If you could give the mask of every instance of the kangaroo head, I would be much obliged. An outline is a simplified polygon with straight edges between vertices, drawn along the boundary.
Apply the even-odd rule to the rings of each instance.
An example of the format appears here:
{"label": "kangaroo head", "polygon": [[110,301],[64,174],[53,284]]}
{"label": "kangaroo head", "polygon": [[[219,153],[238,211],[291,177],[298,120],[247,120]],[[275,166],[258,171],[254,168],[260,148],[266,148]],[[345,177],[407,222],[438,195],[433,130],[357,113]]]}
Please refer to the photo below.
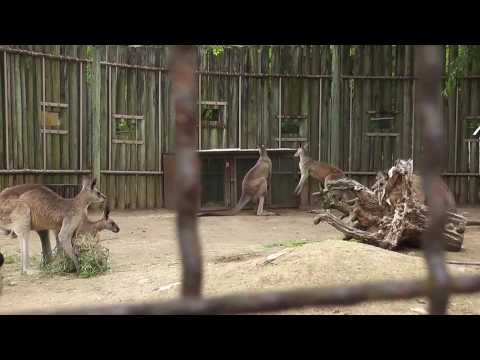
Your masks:
{"label": "kangaroo head", "polygon": [[267,154],[266,148],[265,145],[260,145],[258,148],[260,156],[266,156]]}
{"label": "kangaroo head", "polygon": [[300,157],[305,154],[305,150],[308,148],[308,144],[300,144],[297,149],[296,154],[295,152],[294,157]]}
{"label": "kangaroo head", "polygon": [[109,216],[111,210],[109,204],[107,203],[105,207],[104,212],[103,218],[105,225],[105,229],[111,231],[115,233],[118,233],[120,230],[119,226],[112,220]]}
{"label": "kangaroo head", "polygon": [[84,178],[82,184],[82,189],[79,195],[82,195],[87,202],[90,203],[101,203],[105,201],[106,197],[103,193],[100,192],[96,186],[97,179],[93,178],[93,179],[88,178]]}

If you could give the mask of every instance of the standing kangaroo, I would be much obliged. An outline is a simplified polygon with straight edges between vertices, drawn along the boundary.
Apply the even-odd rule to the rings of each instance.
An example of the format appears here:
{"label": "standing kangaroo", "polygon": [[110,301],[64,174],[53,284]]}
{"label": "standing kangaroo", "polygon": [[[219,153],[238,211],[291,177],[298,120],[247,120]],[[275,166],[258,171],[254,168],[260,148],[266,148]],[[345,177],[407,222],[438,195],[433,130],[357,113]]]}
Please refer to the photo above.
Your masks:
{"label": "standing kangaroo", "polygon": [[86,210],[90,204],[103,202],[106,198],[96,187],[96,179],[92,180],[85,178],[82,184],[82,189],[76,197],[72,199],[66,199],[47,188],[40,189],[36,188],[25,192],[20,197],[3,201],[0,205],[0,227],[9,230],[13,230],[19,238],[21,251],[21,260],[22,272],[27,272],[28,252],[28,240],[30,231],[44,231],[60,229],[58,236],[59,242],[67,255],[71,258],[75,265],[78,274],[80,270],[78,260],[73,251],[72,244],[72,236],[79,227]]}
{"label": "standing kangaroo", "polygon": [[300,157],[299,166],[301,177],[298,184],[295,189],[295,194],[300,195],[309,176],[314,178],[319,181],[320,190],[322,190],[322,181],[324,188],[328,181],[338,179],[346,177],[344,173],[341,169],[327,163],[322,162],[313,160],[305,154],[306,146],[300,145],[293,157]]}
{"label": "standing kangaroo", "polygon": [[267,153],[265,146],[261,145],[259,148],[259,158],[255,165],[247,172],[242,181],[242,191],[241,196],[237,204],[233,209],[224,211],[215,211],[200,213],[196,216],[230,216],[238,214],[250,201],[258,201],[257,216],[262,216],[277,215],[272,212],[264,211],[264,202],[271,176],[272,168],[272,163]]}
{"label": "standing kangaroo", "polygon": [[[102,219],[96,221],[92,221],[88,218],[87,211],[83,214],[81,223],[76,232],[75,236],[86,234],[96,236],[99,231],[108,230],[117,233],[121,230],[116,223],[109,217],[110,211],[110,207],[108,203],[105,206]],[[43,191],[50,193],[50,189],[43,185],[37,184],[24,184],[10,187],[0,192],[0,203],[6,200],[17,199],[23,194],[31,190]],[[40,238],[42,246],[42,253],[45,264],[51,261],[52,255],[50,240],[48,236],[48,230],[37,231]],[[56,229],[52,230],[55,236],[57,247],[59,246],[58,235],[61,229],[61,225]],[[9,232],[11,237],[14,238],[18,236],[11,230]],[[0,229],[3,234],[8,234],[8,231],[4,229]]]}

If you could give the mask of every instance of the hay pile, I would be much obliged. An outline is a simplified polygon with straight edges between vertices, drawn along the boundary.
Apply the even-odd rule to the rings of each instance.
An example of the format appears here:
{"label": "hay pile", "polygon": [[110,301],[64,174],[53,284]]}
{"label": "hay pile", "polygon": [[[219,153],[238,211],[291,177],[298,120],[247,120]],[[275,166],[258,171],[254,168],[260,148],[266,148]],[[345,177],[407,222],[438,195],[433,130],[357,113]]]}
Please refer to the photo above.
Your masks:
{"label": "hay pile", "polygon": [[[96,237],[89,235],[82,235],[74,239],[72,243],[75,254],[77,255],[80,266],[80,271],[79,276],[82,278],[89,278],[106,272],[109,268],[108,262],[109,256],[109,250],[100,244],[98,236]],[[64,274],[75,273],[75,267],[73,261],[64,253],[63,249],[55,249],[54,258],[50,263],[42,265],[42,271],[52,274]]]}

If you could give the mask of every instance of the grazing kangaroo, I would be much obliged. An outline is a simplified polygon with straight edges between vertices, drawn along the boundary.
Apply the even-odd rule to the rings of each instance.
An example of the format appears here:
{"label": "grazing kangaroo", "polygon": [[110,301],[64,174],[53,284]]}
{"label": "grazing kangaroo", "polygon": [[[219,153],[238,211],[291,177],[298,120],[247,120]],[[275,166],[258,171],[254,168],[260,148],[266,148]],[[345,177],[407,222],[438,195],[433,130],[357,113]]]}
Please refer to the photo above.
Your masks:
{"label": "grazing kangaroo", "polygon": [[344,173],[341,169],[327,163],[322,162],[313,160],[305,154],[305,150],[307,149],[307,145],[300,144],[294,156],[300,158],[299,162],[299,166],[301,177],[298,184],[295,189],[295,193],[297,196],[301,193],[308,178],[310,176],[314,178],[319,181],[319,188],[322,193],[322,181],[324,188],[328,181],[338,179],[346,177]]}
{"label": "grazing kangaroo", "polygon": [[120,230],[119,226],[109,217],[111,210],[108,203],[104,206],[103,216],[100,220],[96,221],[92,221],[88,219],[87,211],[85,211],[80,225],[75,234],[77,236],[86,234],[90,234],[94,237],[100,232],[104,230],[108,230],[114,233],[118,233]]}
{"label": "grazing kangaroo", "polygon": [[257,216],[261,216],[278,215],[272,212],[264,211],[264,202],[271,176],[272,168],[272,163],[267,153],[265,146],[261,145],[259,148],[259,158],[255,165],[247,172],[242,181],[242,191],[241,196],[237,204],[233,209],[224,211],[213,211],[200,213],[196,216],[230,216],[238,214],[250,201],[258,201]]}
{"label": "grazing kangaroo", "polygon": [[[94,237],[100,232],[104,230],[108,230],[113,232],[117,234],[120,230],[119,226],[109,216],[111,210],[108,201],[104,208],[103,217],[99,220],[95,221],[91,221],[88,217],[88,211],[86,210],[83,214],[81,222],[78,228],[75,232],[72,238],[79,236],[88,234]],[[51,231],[55,235],[57,250],[61,246],[59,242],[58,235],[60,228]]]}
{"label": "grazing kangaroo", "polygon": [[65,199],[48,188],[42,187],[41,189],[37,188],[27,191],[17,198],[12,199],[8,199],[0,204],[0,227],[4,229],[12,230],[16,233],[20,240],[22,272],[27,272],[28,250],[28,240],[30,231],[44,231],[60,229],[58,236],[59,242],[67,255],[71,258],[75,265],[78,274],[80,270],[78,260],[73,252],[72,243],[72,237],[80,225],[83,217],[90,204],[103,202],[106,198],[96,187],[96,179],[92,180],[85,178],[82,184],[82,189],[76,197],[72,199]]}

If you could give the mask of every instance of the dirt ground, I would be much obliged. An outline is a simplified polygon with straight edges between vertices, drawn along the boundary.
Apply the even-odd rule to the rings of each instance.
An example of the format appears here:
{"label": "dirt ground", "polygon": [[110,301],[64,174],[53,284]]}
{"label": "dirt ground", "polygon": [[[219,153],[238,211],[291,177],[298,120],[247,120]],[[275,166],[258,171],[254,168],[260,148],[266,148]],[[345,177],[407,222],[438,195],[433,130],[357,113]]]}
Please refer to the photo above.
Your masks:
{"label": "dirt ground", "polygon": [[[248,212],[232,217],[210,217],[200,218],[200,230],[203,250],[205,275],[204,291],[207,296],[252,291],[338,285],[380,280],[420,278],[426,275],[424,262],[419,251],[394,252],[359,243],[342,241],[341,234],[326,224],[313,225],[313,215],[300,211],[282,211],[279,217],[257,217]],[[13,314],[28,310],[44,310],[86,304],[104,304],[172,298],[178,296],[179,286],[169,286],[180,281],[180,263],[175,234],[175,217],[173,212],[161,210],[155,211],[115,212],[111,214],[122,230],[119,234],[105,232],[101,234],[105,246],[111,250],[111,268],[106,274],[88,279],[80,279],[73,276],[56,276],[46,275],[38,271],[32,275],[21,275],[19,271],[18,240],[0,236],[0,248],[8,260],[2,269],[4,280],[3,292],[0,296],[0,314]],[[407,301],[366,303],[357,306],[304,309],[285,312],[291,314],[424,314],[427,305],[423,298]],[[466,233],[463,252],[457,253],[448,253],[447,258],[453,260],[480,261],[480,227],[471,227]],[[450,300],[449,314],[480,314],[480,294],[465,296],[455,296]],[[31,233],[31,269],[38,269],[41,256],[40,242],[36,234]],[[452,274],[479,273],[480,267],[449,265]],[[266,256],[280,251],[288,247],[288,253],[267,265],[262,264]],[[464,209],[469,217],[480,219],[480,209]]]}

